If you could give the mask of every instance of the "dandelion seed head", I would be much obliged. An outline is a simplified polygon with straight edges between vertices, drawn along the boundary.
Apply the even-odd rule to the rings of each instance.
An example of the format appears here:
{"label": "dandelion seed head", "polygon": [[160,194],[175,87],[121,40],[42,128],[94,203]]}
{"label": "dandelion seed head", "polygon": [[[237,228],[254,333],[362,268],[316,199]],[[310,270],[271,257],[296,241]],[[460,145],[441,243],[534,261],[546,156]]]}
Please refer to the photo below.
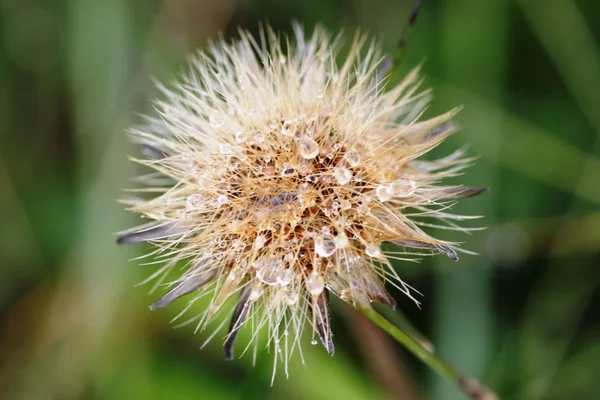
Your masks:
{"label": "dandelion seed head", "polygon": [[[418,119],[426,103],[418,91],[418,69],[411,72],[396,86],[377,79],[377,70],[382,57],[377,45],[358,35],[344,60],[338,60],[341,42],[318,26],[308,38],[302,28],[295,25],[295,35],[284,52],[280,38],[267,27],[259,40],[244,31],[235,43],[216,42],[190,62],[190,72],[172,89],[163,88],[163,100],[157,103],[157,115],[148,117],[146,124],[132,130],[134,139],[162,157],[137,160],[167,179],[168,184],[153,175],[146,180],[150,196],[129,201],[131,209],[154,222],[125,233],[122,242],[151,241],[157,248],[152,254],[164,264],[156,275],[160,281],[177,265],[184,266],[182,274],[153,308],[161,307],[192,291],[209,299],[209,306],[194,320],[200,330],[219,319],[229,300],[236,303],[225,339],[226,355],[231,358],[238,329],[249,325],[253,331],[251,343],[256,345],[262,327],[267,332],[268,342],[285,363],[301,343],[302,330],[307,325],[333,355],[328,299],[330,293],[353,305],[369,305],[373,300],[394,305],[384,283],[389,282],[414,300],[412,288],[402,281],[391,265],[391,260],[407,258],[410,251],[422,254],[425,249],[456,256],[453,245],[435,239],[422,230],[419,217],[453,220],[447,209],[447,200],[461,197],[455,186],[439,186],[440,179],[454,175],[468,163],[459,154],[435,161],[416,160],[452,132],[447,126],[456,109],[428,120]],[[381,244],[388,242],[406,247],[403,253],[382,251]]]}

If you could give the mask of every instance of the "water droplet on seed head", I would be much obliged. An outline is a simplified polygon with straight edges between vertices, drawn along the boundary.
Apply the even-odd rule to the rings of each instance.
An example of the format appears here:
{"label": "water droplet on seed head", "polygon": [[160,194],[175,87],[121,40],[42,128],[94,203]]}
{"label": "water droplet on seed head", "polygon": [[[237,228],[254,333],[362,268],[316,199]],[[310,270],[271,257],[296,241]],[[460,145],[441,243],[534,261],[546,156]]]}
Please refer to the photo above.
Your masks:
{"label": "water droplet on seed head", "polygon": [[338,184],[343,185],[349,183],[351,179],[353,174],[352,173],[349,169],[343,167],[339,167],[334,169],[334,176]]}
{"label": "water droplet on seed head", "polygon": [[359,165],[360,161],[360,157],[355,153],[353,152],[349,152],[345,154],[344,158],[348,163],[351,167],[355,167]]}
{"label": "water droplet on seed head", "polygon": [[393,194],[392,190],[389,185],[383,184],[379,184],[376,189],[376,193],[380,201],[383,202],[390,200],[393,196]]}
{"label": "water droplet on seed head", "polygon": [[312,159],[316,157],[319,153],[319,149],[318,145],[315,140],[305,135],[300,138],[298,142],[299,151],[301,156],[306,159]]}
{"label": "water droplet on seed head", "polygon": [[221,113],[217,111],[213,111],[209,116],[209,120],[210,124],[214,127],[219,127],[223,126],[225,122],[225,118]]}
{"label": "water droplet on seed head", "polygon": [[391,190],[396,197],[409,197],[415,192],[416,188],[416,183],[415,181],[403,178],[400,178],[392,183],[390,186]]}
{"label": "water droplet on seed head", "polygon": [[203,201],[203,197],[199,194],[192,194],[187,198],[186,203],[187,208],[192,208],[194,207]]}
{"label": "water droplet on seed head", "polygon": [[324,281],[320,274],[314,273],[313,273],[307,278],[306,283],[306,287],[308,291],[311,295],[316,296],[322,293],[324,289]]}
{"label": "water droplet on seed head", "polygon": [[379,246],[378,245],[373,243],[370,243],[365,246],[365,253],[370,257],[376,258],[377,257],[381,254],[381,250]]}
{"label": "water droplet on seed head", "polygon": [[334,237],[330,234],[321,234],[316,237],[314,247],[317,254],[322,257],[330,257],[334,253],[336,249],[336,245],[334,241]]}

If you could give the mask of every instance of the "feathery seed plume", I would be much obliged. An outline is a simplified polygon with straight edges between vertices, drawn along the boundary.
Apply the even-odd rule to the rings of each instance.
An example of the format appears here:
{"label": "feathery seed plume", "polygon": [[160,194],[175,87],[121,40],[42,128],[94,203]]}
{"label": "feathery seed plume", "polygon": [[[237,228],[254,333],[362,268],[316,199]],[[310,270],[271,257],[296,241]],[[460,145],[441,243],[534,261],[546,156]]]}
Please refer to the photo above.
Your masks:
{"label": "feathery seed plume", "polygon": [[[332,37],[319,26],[309,38],[297,24],[294,39],[281,40],[269,27],[262,30],[258,41],[243,30],[239,41],[231,44],[219,40],[191,61],[191,72],[173,89],[161,87],[165,99],[157,103],[155,116],[147,117],[145,125],[132,130],[134,140],[142,144],[145,158],[134,160],[156,171],[142,179],[149,187],[140,190],[146,197],[127,200],[131,210],[153,221],[121,234],[119,243],[151,242],[157,248],[151,255],[164,265],[152,276],[162,282],[175,265],[184,265],[184,272],[150,308],[158,309],[185,295],[197,292],[195,299],[208,295],[210,305],[195,320],[201,330],[214,320],[229,322],[224,341],[226,357],[231,360],[237,332],[245,325],[252,326],[251,344],[258,344],[259,331],[266,326],[269,344],[286,366],[293,351],[300,348],[300,337],[307,322],[330,355],[334,353],[329,307],[330,293],[350,304],[365,306],[376,300],[393,307],[396,303],[383,284],[395,286],[414,300],[413,290],[392,268],[391,259],[409,259],[412,254],[441,253],[457,261],[456,245],[431,238],[421,227],[438,225],[425,219],[437,219],[448,227],[460,230],[452,221],[465,218],[447,212],[453,201],[480,193],[484,189],[439,185],[443,178],[455,176],[470,163],[460,150],[435,161],[418,160],[455,130],[450,120],[457,110],[426,120],[420,120],[430,94],[418,91],[420,82],[416,68],[394,87],[380,77],[381,52],[376,44],[357,34],[343,63],[337,64],[341,37]],[[231,319],[218,318],[230,299],[236,302]],[[403,251],[382,251],[381,244],[387,242],[403,247]]]}

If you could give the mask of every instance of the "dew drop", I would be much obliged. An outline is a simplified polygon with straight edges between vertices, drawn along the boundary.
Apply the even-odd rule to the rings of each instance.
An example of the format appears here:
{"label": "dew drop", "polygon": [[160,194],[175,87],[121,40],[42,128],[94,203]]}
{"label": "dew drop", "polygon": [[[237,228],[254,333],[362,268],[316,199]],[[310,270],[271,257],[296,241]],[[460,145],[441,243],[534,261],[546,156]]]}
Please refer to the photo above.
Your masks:
{"label": "dew drop", "polygon": [[311,295],[316,296],[322,293],[324,289],[324,281],[322,277],[318,273],[314,272],[306,279],[306,287],[308,291]]}
{"label": "dew drop", "polygon": [[247,138],[245,132],[241,131],[239,131],[235,133],[235,139],[237,143],[243,143],[245,142]]}
{"label": "dew drop", "polygon": [[203,197],[199,194],[192,194],[187,198],[186,205],[189,210],[189,208],[193,208],[197,205],[203,201]]}
{"label": "dew drop", "polygon": [[322,89],[318,89],[317,94],[317,98],[322,99],[324,96],[324,90]]}
{"label": "dew drop", "polygon": [[343,185],[349,183],[352,177],[352,172],[348,169],[343,167],[339,167],[334,169],[334,176],[338,184]]}
{"label": "dew drop", "polygon": [[293,122],[288,120],[284,121],[281,131],[281,134],[288,137],[293,136],[295,132],[295,128]]}
{"label": "dew drop", "polygon": [[260,131],[256,131],[253,136],[256,143],[260,143],[264,142],[265,138],[265,135]]}
{"label": "dew drop", "polygon": [[256,274],[257,278],[267,285],[273,285],[277,284],[283,268],[283,261],[279,257],[275,256],[263,256],[257,263]]}
{"label": "dew drop", "polygon": [[262,286],[257,286],[251,290],[248,300],[253,302],[257,300],[263,294],[264,290]]}
{"label": "dew drop", "polygon": [[266,242],[266,237],[263,235],[257,235],[257,236],[254,243],[254,248],[257,250],[261,249],[264,245]]}
{"label": "dew drop", "polygon": [[293,168],[285,168],[281,173],[282,176],[290,176],[294,174],[295,173],[295,169]]}
{"label": "dew drop", "polygon": [[298,293],[293,291],[290,291],[286,293],[285,298],[288,305],[293,305],[297,303],[299,299],[299,295]]}
{"label": "dew drop", "polygon": [[237,161],[233,161],[228,165],[228,169],[231,171],[235,171],[239,167],[239,163]]}
{"label": "dew drop", "polygon": [[342,200],[340,204],[342,210],[349,210],[351,207],[352,206],[350,201],[346,200]]}
{"label": "dew drop", "polygon": [[370,243],[365,246],[365,253],[370,257],[371,257],[375,258],[380,256],[381,252],[380,248],[378,245],[371,243]]}
{"label": "dew drop", "polygon": [[305,135],[299,139],[298,145],[300,154],[303,158],[308,159],[313,159],[318,155],[319,149],[318,145],[315,140]]}
{"label": "dew drop", "polygon": [[221,154],[226,155],[230,155],[232,151],[230,146],[227,144],[221,144],[219,147]]}
{"label": "dew drop", "polygon": [[330,257],[334,253],[336,249],[336,245],[334,241],[334,237],[330,234],[321,234],[316,237],[314,247],[317,254],[322,257]]}
{"label": "dew drop", "polygon": [[233,281],[239,281],[243,279],[246,273],[245,272],[242,268],[234,267],[230,272],[227,278],[228,280]]}
{"label": "dew drop", "polygon": [[317,180],[318,176],[314,174],[311,174],[306,176],[306,180],[309,182],[315,182]]}
{"label": "dew drop", "polygon": [[285,56],[281,55],[279,58],[279,63],[281,64],[285,64],[286,62],[287,61]]}
{"label": "dew drop", "polygon": [[310,172],[312,168],[312,166],[311,162],[307,161],[302,161],[302,163],[300,165],[300,173],[302,174],[306,174]]}
{"label": "dew drop", "polygon": [[390,200],[393,196],[393,194],[392,190],[389,185],[381,184],[376,188],[376,193],[380,201],[383,202]]}
{"label": "dew drop", "polygon": [[225,195],[220,195],[219,197],[218,195],[217,202],[218,206],[220,206],[229,202],[228,197]]}
{"label": "dew drop", "polygon": [[341,232],[334,238],[334,242],[337,249],[343,249],[348,247],[350,243],[348,238],[345,232]]}
{"label": "dew drop", "polygon": [[351,152],[346,153],[344,157],[344,158],[348,163],[351,167],[355,167],[359,165],[360,161],[360,157],[355,153],[350,151]]}
{"label": "dew drop", "polygon": [[403,178],[401,178],[391,183],[390,187],[394,195],[398,197],[409,197],[415,192],[416,188],[416,183],[415,181]]}
{"label": "dew drop", "polygon": [[348,302],[351,300],[350,291],[347,289],[343,289],[340,293],[340,298],[344,301]]}
{"label": "dew drop", "polygon": [[277,282],[282,286],[286,286],[290,284],[293,280],[295,276],[295,275],[292,269],[288,268],[289,269],[284,269],[280,271],[279,275],[277,277]]}
{"label": "dew drop", "polygon": [[311,344],[314,345],[318,344],[317,343],[317,341],[318,340],[315,339],[311,340]]}
{"label": "dew drop", "polygon": [[210,115],[209,118],[210,124],[214,127],[221,127],[225,123],[225,119],[224,117],[221,113],[217,111],[213,111]]}

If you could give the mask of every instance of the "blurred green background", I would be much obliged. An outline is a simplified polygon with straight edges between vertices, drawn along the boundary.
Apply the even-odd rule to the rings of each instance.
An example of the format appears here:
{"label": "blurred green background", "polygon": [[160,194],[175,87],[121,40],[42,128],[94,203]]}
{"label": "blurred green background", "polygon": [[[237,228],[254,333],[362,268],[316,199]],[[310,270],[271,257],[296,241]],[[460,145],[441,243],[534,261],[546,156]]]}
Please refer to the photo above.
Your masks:
{"label": "blurred green background", "polygon": [[[349,37],[357,27],[381,38],[386,50],[392,52],[414,2],[401,0],[224,0],[0,0],[0,399],[428,399],[463,399],[453,386],[441,380],[362,318],[336,301],[332,315],[337,354],[333,357],[305,339],[305,368],[295,356],[289,380],[281,372],[271,388],[272,355],[261,352],[253,369],[251,356],[225,363],[219,337],[201,351],[207,332],[194,335],[192,325],[176,329],[169,323],[183,304],[150,313],[147,307],[159,294],[148,295],[149,286],[134,287],[152,271],[129,260],[147,249],[116,247],[113,234],[138,222],[116,202],[141,169],[125,158],[140,151],[128,142],[123,130],[138,120],[136,113],[149,111],[156,93],[150,77],[166,81],[186,68],[186,55],[223,31],[226,37],[235,36],[237,25],[256,31],[258,21],[268,20],[275,28],[290,32],[292,18],[309,27],[320,21],[334,31],[343,28]],[[439,256],[417,264],[398,264],[397,271],[424,294],[421,311],[396,291],[400,310],[429,337],[444,358],[492,387],[504,399],[600,399],[600,254],[600,2],[559,0],[425,0],[403,60],[405,70],[424,60],[425,86],[436,90],[432,112],[444,111],[457,104],[466,106],[456,120],[462,129],[438,150],[441,155],[469,143],[471,154],[482,156],[460,182],[493,189],[488,194],[461,202],[456,212],[482,215],[487,230],[470,235],[439,231],[441,237],[465,242],[465,247],[480,254],[453,263]]]}

